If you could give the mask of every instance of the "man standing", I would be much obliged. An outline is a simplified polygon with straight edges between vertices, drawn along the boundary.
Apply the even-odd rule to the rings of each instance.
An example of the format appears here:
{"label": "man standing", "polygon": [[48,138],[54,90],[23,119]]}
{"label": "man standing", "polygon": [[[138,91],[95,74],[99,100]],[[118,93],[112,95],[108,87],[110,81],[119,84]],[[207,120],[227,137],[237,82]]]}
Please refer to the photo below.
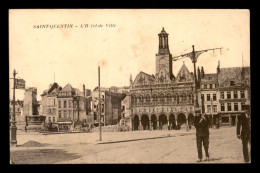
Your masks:
{"label": "man standing", "polygon": [[209,155],[208,151],[209,147],[209,120],[207,116],[208,115],[203,114],[203,116],[200,112],[200,110],[198,110],[197,109],[196,114],[194,121],[194,125],[196,129],[196,138],[197,144],[198,158],[198,162],[201,162],[202,160],[202,142],[204,147],[206,156],[206,161],[209,161]]}
{"label": "man standing", "polygon": [[238,118],[237,129],[237,138],[242,140],[243,150],[243,154],[245,163],[248,163],[250,158],[249,157],[250,154],[248,150],[248,145],[252,146],[251,145],[251,127],[250,116],[249,112],[246,112],[246,113],[242,115]]}

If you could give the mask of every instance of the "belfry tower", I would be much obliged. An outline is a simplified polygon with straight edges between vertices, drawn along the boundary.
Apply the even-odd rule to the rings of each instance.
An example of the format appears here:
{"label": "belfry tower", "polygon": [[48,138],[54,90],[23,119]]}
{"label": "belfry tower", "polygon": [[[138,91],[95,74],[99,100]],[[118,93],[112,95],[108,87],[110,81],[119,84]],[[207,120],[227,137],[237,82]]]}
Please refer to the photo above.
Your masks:
{"label": "belfry tower", "polygon": [[158,34],[159,38],[159,49],[157,54],[156,55],[156,73],[159,73],[161,69],[165,69],[167,74],[169,75],[170,79],[173,79],[174,77],[172,71],[172,55],[170,53],[168,41],[168,36],[169,34],[165,32],[164,28],[162,28],[162,31]]}

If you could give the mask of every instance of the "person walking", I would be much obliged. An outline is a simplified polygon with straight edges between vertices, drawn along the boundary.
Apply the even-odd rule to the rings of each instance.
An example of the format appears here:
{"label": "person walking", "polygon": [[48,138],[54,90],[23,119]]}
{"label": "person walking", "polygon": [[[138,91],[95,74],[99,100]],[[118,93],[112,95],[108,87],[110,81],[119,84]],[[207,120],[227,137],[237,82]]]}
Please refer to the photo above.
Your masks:
{"label": "person walking", "polygon": [[249,112],[244,113],[246,114],[242,114],[239,118],[238,116],[237,129],[237,138],[242,140],[242,143],[243,155],[245,163],[249,163],[250,159],[250,154],[248,150],[248,144],[251,148],[251,121]]}
{"label": "person walking", "polygon": [[201,111],[196,111],[196,115],[194,121],[194,125],[196,129],[196,139],[197,145],[198,157],[198,161],[196,162],[202,162],[202,142],[204,147],[206,156],[206,161],[209,161],[209,151],[208,153],[209,145],[209,120],[208,116],[204,114],[203,115],[199,112]]}

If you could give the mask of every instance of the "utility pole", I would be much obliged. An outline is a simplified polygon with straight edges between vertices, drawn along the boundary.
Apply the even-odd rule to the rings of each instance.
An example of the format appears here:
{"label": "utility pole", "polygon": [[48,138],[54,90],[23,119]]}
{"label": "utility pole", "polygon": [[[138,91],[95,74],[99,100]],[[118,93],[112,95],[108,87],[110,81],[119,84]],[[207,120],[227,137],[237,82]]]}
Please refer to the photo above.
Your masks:
{"label": "utility pole", "polygon": [[99,95],[98,111],[99,113],[99,129],[100,133],[99,138],[100,136],[99,140],[102,141],[102,135],[101,120],[101,99],[100,94],[101,96],[100,85],[100,66],[98,66],[98,81]]}
{"label": "utility pole", "polygon": [[10,146],[15,146],[15,147],[17,146],[16,133],[17,130],[15,118],[15,95],[16,81],[15,76],[19,73],[14,70],[13,73],[13,78],[14,82],[13,87],[13,114],[11,122],[11,141]]}
{"label": "utility pole", "polygon": [[213,50],[214,53],[214,50],[220,49],[220,53],[222,48],[216,48],[203,50],[199,51],[195,51],[194,45],[192,45],[192,52],[178,56],[172,58],[174,59],[171,60],[176,61],[182,58],[189,57],[191,59],[194,66],[194,70],[195,84],[195,108],[198,108],[199,107],[198,100],[198,93],[197,88],[198,90],[197,82],[196,65],[197,60],[200,54],[201,54],[210,50]]}
{"label": "utility pole", "polygon": [[212,117],[211,122],[211,126],[212,128],[213,120],[213,101],[211,97],[211,117]]}
{"label": "utility pole", "polygon": [[196,98],[195,103],[195,107],[199,107],[198,100],[198,94],[197,89],[198,85],[197,87],[197,81],[196,68],[196,64],[197,60],[195,52],[194,45],[192,45],[192,50],[193,48],[192,55],[192,61],[194,65],[194,69],[195,81],[195,92],[196,96],[195,94]]}

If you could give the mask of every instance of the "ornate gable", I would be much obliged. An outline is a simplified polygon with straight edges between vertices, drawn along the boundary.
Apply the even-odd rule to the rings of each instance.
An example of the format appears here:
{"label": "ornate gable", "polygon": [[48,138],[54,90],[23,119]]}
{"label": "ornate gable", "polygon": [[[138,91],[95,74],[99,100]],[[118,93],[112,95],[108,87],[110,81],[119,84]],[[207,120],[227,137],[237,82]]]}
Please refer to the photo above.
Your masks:
{"label": "ornate gable", "polygon": [[154,81],[154,76],[147,74],[141,71],[136,77],[133,84],[134,86],[139,85],[149,85],[153,83]]}
{"label": "ornate gable", "polygon": [[158,83],[167,83],[171,82],[170,76],[169,75],[166,69],[164,68],[160,68],[159,72],[155,75],[156,81]]}
{"label": "ornate gable", "polygon": [[176,80],[178,82],[191,82],[193,81],[193,77],[187,68],[185,64],[183,64],[177,75]]}

